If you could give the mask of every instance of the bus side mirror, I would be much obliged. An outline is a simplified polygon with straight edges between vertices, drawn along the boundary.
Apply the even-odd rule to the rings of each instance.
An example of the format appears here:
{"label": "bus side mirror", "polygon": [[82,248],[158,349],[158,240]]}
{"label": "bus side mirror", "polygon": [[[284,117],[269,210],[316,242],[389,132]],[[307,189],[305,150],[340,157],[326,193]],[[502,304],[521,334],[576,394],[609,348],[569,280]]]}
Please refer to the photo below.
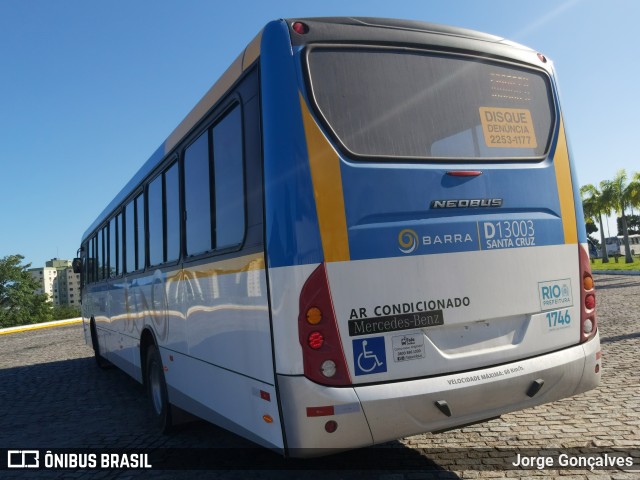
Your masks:
{"label": "bus side mirror", "polygon": [[82,259],[80,258],[74,258],[73,262],[72,260],[72,264],[73,272],[77,274],[83,273],[82,272]]}

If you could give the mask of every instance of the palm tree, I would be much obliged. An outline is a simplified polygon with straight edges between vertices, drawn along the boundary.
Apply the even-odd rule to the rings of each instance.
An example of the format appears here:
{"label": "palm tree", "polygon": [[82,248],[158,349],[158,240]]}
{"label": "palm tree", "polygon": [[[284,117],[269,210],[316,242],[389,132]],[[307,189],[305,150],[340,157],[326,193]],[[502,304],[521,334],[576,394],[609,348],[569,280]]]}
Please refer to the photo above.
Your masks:
{"label": "palm tree", "polygon": [[603,200],[602,194],[595,186],[588,184],[580,188],[580,193],[582,198],[584,214],[586,218],[591,219],[597,218],[599,222],[599,226],[601,239],[600,243],[601,251],[602,263],[609,263],[608,254],[606,246],[605,232],[603,226],[602,215],[608,213],[609,209]]}
{"label": "palm tree", "polygon": [[627,223],[625,211],[628,208],[637,204],[640,193],[640,179],[638,173],[635,174],[631,182],[627,183],[627,175],[625,170],[621,169],[617,173],[613,180],[606,180],[600,183],[602,195],[606,200],[611,202],[610,204],[613,210],[621,216],[625,250],[625,263],[634,263],[629,245]]}
{"label": "palm tree", "polygon": [[636,172],[634,175],[632,180],[630,184],[631,193],[630,198],[630,206],[633,208],[640,208],[640,172]]}

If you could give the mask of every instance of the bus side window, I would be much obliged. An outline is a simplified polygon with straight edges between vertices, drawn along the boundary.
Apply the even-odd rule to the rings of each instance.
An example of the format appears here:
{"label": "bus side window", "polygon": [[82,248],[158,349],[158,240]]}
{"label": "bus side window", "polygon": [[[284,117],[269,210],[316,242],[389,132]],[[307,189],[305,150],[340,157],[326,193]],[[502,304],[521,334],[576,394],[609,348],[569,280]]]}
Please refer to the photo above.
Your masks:
{"label": "bus side window", "polygon": [[175,162],[171,167],[157,177],[149,184],[148,191],[149,253],[149,266],[155,266],[178,259],[180,251],[180,218],[178,166]]}
{"label": "bus side window", "polygon": [[149,266],[155,266],[160,265],[164,260],[163,216],[162,195],[162,186],[163,176],[159,175],[148,185],[148,205],[149,239]]}
{"label": "bus side window", "polygon": [[117,251],[116,244],[116,219],[114,216],[109,223],[109,239],[108,243],[109,247],[109,256],[108,254],[109,261],[108,278],[112,278],[116,276]]}
{"label": "bus side window", "polygon": [[103,239],[103,229],[99,229],[97,237],[97,261],[96,259],[97,267],[97,272],[96,281],[100,281],[104,278],[103,275],[104,258]]}
{"label": "bus side window", "polygon": [[215,182],[216,249],[222,249],[242,244],[245,232],[245,206],[242,119],[240,107],[236,106],[218,123],[213,127],[213,145]]}
{"label": "bus side window", "polygon": [[184,156],[184,191],[186,220],[185,224],[186,236],[186,254],[192,256],[211,250],[212,241],[211,218],[210,178],[209,161],[209,134],[206,130],[200,137],[186,149]]}
{"label": "bus side window", "polygon": [[146,250],[145,241],[145,218],[144,195],[140,194],[135,200],[136,208],[136,246],[137,244],[136,266],[138,270],[145,268],[145,254]]}
{"label": "bus side window", "polygon": [[88,282],[91,283],[95,282],[97,280],[96,275],[97,270],[96,266],[97,244],[97,235],[95,235],[90,239],[89,250],[88,275]]}
{"label": "bus side window", "polygon": [[117,237],[116,241],[117,245],[117,260],[115,268],[115,272],[117,276],[122,275],[124,271],[123,266],[124,251],[123,248],[123,234],[124,236],[122,213],[118,213],[116,220],[117,229],[116,231]]}
{"label": "bus side window", "polygon": [[170,262],[178,259],[180,255],[180,205],[178,165],[176,161],[164,174],[165,223],[166,241],[165,245],[166,255],[165,261]]}
{"label": "bus side window", "polygon": [[136,264],[135,259],[136,254],[135,243],[135,225],[134,202],[132,201],[125,206],[125,246],[126,272],[131,272],[135,271]]}

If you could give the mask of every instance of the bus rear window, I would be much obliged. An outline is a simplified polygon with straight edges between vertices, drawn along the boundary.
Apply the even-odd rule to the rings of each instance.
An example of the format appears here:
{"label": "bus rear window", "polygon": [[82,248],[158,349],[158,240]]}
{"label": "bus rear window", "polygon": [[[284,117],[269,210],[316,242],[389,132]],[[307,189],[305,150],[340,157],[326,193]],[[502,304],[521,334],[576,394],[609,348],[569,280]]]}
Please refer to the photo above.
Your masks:
{"label": "bus rear window", "polygon": [[319,112],[339,142],[352,156],[394,158],[459,160],[508,159],[531,159],[543,157],[547,152],[554,120],[549,82],[545,73],[508,64],[467,57],[440,54],[415,50],[389,48],[315,47],[308,50],[307,61],[312,96]]}

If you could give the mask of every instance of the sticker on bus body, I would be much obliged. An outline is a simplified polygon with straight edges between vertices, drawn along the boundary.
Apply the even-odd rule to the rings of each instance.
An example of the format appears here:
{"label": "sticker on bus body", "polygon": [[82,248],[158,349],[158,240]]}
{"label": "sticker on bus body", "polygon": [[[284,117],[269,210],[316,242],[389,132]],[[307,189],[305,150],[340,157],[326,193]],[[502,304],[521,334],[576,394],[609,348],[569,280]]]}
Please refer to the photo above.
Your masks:
{"label": "sticker on bus body", "polygon": [[487,147],[496,148],[527,148],[534,149],[538,146],[534,128],[531,113],[528,109],[519,109],[499,107],[480,107],[479,110],[484,139]]}
{"label": "sticker on bus body", "polygon": [[396,363],[400,362],[417,360],[425,358],[424,334],[420,332],[416,333],[410,333],[392,337],[393,358]]}
{"label": "sticker on bus body", "polygon": [[363,339],[352,339],[355,376],[359,376],[387,372],[387,361],[386,356],[385,341],[384,337],[371,337]]}
{"label": "sticker on bus body", "polygon": [[561,280],[556,280],[541,282],[538,283],[538,289],[541,311],[554,310],[563,307],[569,307],[573,306],[571,283],[571,279],[559,279]]}

